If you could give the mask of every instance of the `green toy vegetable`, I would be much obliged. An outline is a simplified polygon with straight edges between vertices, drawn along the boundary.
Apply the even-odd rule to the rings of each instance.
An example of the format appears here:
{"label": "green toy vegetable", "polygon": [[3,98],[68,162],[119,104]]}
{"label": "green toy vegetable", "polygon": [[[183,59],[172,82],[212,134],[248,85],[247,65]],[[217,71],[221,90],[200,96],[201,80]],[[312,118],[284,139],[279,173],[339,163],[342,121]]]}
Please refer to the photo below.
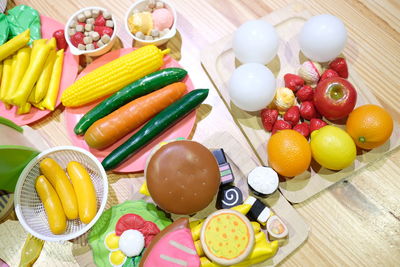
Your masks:
{"label": "green toy vegetable", "polygon": [[188,114],[205,100],[208,95],[209,89],[197,89],[190,92],[174,103],[169,106],[158,114],[146,124],[123,144],[110,153],[102,162],[103,166],[107,171],[116,167],[129,157],[131,156],[161,133],[175,124],[180,119],[181,119]]}
{"label": "green toy vegetable", "polygon": [[139,97],[147,94],[164,87],[172,83],[182,80],[187,74],[186,70],[179,68],[168,68],[157,71],[142,78],[130,84],[104,100],[82,117],[76,125],[74,129],[75,134],[80,135],[84,134],[86,131],[93,123],[109,114],[131,101]]}

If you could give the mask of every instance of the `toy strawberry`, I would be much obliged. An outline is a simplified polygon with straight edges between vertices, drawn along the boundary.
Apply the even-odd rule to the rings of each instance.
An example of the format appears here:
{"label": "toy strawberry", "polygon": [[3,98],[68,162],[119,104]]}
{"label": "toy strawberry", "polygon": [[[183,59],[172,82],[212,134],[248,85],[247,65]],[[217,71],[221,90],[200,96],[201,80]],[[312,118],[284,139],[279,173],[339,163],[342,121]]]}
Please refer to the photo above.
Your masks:
{"label": "toy strawberry", "polygon": [[306,85],[301,88],[301,89],[296,92],[296,96],[299,100],[303,102],[304,101],[312,101],[313,99],[313,97],[314,91],[312,87],[308,85]]}
{"label": "toy strawberry", "polygon": [[294,127],[293,126],[293,130],[297,131],[298,132],[304,136],[305,138],[309,138],[308,137],[310,133],[310,127],[308,123],[304,122],[299,124]]}
{"label": "toy strawberry", "polygon": [[340,77],[344,78],[348,78],[348,69],[346,61],[344,58],[339,57],[335,59],[329,64],[329,68],[337,72]]}
{"label": "toy strawberry", "polygon": [[266,131],[272,131],[272,129],[278,117],[278,111],[275,109],[263,109],[261,112],[261,120],[264,127]]}
{"label": "toy strawberry", "polygon": [[274,125],[272,130],[272,134],[276,133],[277,131],[286,129],[290,129],[292,128],[291,124],[286,121],[282,120],[277,120]]}
{"label": "toy strawberry", "polygon": [[304,84],[304,80],[299,76],[294,74],[288,73],[284,75],[285,87],[286,87],[294,91],[294,92],[300,89]]}
{"label": "toy strawberry", "polygon": [[284,120],[288,122],[293,126],[297,125],[300,119],[300,111],[298,106],[292,106],[292,107],[288,109],[284,115]]}

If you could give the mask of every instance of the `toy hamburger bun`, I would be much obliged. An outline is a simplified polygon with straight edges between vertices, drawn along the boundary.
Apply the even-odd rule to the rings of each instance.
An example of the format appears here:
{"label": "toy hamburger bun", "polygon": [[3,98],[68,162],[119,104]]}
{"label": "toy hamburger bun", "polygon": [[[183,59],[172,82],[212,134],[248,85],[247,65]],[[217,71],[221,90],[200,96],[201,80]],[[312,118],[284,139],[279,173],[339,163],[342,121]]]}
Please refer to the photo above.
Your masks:
{"label": "toy hamburger bun", "polygon": [[146,165],[145,174],[148,190],[155,203],[164,210],[171,213],[188,215],[193,214],[203,209],[209,205],[218,191],[220,183],[220,174],[217,162],[212,153],[204,146],[198,142],[186,140],[180,140],[167,143],[159,147],[152,154],[148,160]]}

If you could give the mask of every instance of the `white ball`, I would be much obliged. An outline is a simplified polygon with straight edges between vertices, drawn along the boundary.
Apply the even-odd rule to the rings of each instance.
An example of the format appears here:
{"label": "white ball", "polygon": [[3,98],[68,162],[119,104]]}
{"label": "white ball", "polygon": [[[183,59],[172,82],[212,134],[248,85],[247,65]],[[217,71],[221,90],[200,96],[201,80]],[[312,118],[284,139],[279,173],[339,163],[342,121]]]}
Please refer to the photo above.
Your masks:
{"label": "white ball", "polygon": [[278,49],[279,39],[275,29],[272,25],[267,22],[263,20],[251,20],[241,25],[236,31],[234,35],[233,43],[233,47],[234,53],[236,57],[240,62],[245,63],[255,63],[266,64],[272,60],[275,56]]}
{"label": "white ball", "polygon": [[272,102],[276,91],[276,81],[274,75],[268,68],[261,64],[257,63],[248,63],[238,67],[233,73],[229,82],[229,92],[230,98],[235,105],[244,110],[249,111],[257,111],[262,109]]}
{"label": "white ball", "polygon": [[119,248],[126,256],[131,257],[139,255],[142,251],[144,247],[145,243],[144,237],[142,233],[139,231],[130,229],[123,232],[120,237],[119,242]]}
{"label": "white ball", "polygon": [[332,15],[326,14],[311,17],[304,25],[300,33],[300,49],[306,57],[314,61],[321,62],[326,62],[332,60],[338,56],[344,48],[347,40],[347,31],[342,21],[338,18]]}

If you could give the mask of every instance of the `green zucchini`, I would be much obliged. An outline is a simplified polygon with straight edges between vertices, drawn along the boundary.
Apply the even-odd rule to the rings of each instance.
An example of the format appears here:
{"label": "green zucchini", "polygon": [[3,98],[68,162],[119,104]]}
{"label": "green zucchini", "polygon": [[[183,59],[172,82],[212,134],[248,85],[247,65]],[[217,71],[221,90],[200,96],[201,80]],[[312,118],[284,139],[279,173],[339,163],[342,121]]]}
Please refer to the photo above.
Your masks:
{"label": "green zucchini", "polygon": [[76,125],[74,129],[75,134],[80,135],[84,134],[89,127],[96,121],[106,116],[120,107],[137,98],[152,92],[175,82],[182,80],[187,74],[186,70],[179,68],[167,68],[152,73],[128,85],[104,100],[83,116]]}
{"label": "green zucchini", "polygon": [[205,100],[208,95],[209,89],[196,89],[183,96],[183,97],[169,106],[159,113],[149,121],[137,132],[124,143],[109,154],[102,162],[103,167],[107,170],[113,169],[138,151],[157,136],[172,126],[178,121],[188,114]]}

